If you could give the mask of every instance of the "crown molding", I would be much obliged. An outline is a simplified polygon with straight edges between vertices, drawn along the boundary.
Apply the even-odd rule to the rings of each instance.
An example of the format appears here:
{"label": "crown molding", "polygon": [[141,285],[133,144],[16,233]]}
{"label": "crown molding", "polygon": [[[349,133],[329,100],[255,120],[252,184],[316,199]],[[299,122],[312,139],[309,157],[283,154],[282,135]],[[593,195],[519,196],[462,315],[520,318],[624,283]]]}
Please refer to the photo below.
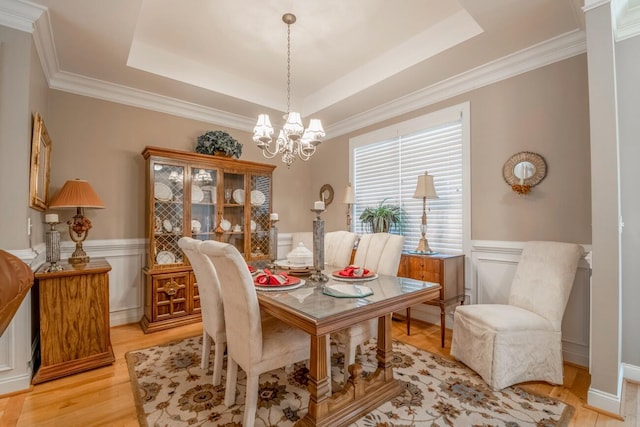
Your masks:
{"label": "crown molding", "polygon": [[327,128],[327,133],[333,138],[399,115],[403,114],[500,81],[586,52],[586,40],[585,33],[580,30],[575,30],[475,68],[375,108],[339,122]]}
{"label": "crown molding", "polygon": [[46,7],[26,1],[6,0],[2,0],[0,3],[0,25],[22,31],[31,33],[34,31],[33,24],[41,15],[47,11]]}
{"label": "crown molding", "polygon": [[615,40],[618,42],[640,35],[640,4],[626,9],[622,17],[617,22],[615,33]]}
{"label": "crown molding", "polygon": [[[333,138],[379,122],[432,104],[452,97],[580,54],[586,52],[586,39],[583,31],[575,30],[478,67],[367,111],[347,118],[326,128],[327,136]],[[50,88],[104,100],[225,126],[251,132],[255,123],[255,118],[239,115],[181,100],[60,70],[55,49],[48,11],[45,7],[32,23],[34,41],[46,77]],[[28,5],[25,1],[8,0],[9,4]],[[31,17],[36,16],[31,8]]]}

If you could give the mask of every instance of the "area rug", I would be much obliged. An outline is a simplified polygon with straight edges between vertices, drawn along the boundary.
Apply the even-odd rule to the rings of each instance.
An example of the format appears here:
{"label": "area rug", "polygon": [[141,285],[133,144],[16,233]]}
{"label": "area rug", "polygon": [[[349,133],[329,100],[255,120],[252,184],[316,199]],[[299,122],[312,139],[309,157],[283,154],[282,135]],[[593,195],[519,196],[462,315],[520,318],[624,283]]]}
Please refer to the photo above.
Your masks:
{"label": "area rug", "polygon": [[[459,363],[394,340],[393,345],[393,358],[394,374],[404,389],[401,395],[385,403],[353,424],[359,427],[426,426],[567,426],[574,408],[558,400],[530,393],[519,387],[510,387],[498,392],[492,391],[478,375]],[[243,371],[239,369],[236,404],[228,409],[224,405],[224,389],[226,365],[221,386],[212,386],[213,349],[208,370],[200,369],[202,337],[195,337],[126,353],[140,425],[144,427],[159,426],[242,426],[246,378]],[[288,368],[272,371],[261,376],[255,426],[291,426],[306,413],[308,403],[307,380],[308,370],[303,362]],[[366,375],[375,370],[375,340],[369,340],[357,360],[362,364]],[[342,377],[343,354],[332,344],[332,374],[334,379]]]}

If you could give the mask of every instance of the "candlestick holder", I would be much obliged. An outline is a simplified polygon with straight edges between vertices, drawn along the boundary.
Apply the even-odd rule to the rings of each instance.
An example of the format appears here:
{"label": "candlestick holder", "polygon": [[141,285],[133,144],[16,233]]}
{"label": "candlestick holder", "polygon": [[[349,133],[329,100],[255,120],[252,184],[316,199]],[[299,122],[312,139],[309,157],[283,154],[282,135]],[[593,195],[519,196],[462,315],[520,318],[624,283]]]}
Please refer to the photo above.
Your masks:
{"label": "candlestick holder", "polygon": [[324,209],[311,209],[311,211],[315,213],[316,217],[313,222],[313,272],[310,277],[311,280],[325,282],[329,280],[327,276],[322,271],[324,267],[324,221],[320,216]]}
{"label": "candlestick holder", "polygon": [[276,219],[271,219],[271,226],[269,230],[269,250],[270,268],[273,268],[277,259],[278,241],[278,230],[275,224],[280,220]]}
{"label": "candlestick holder", "polygon": [[47,272],[58,271],[64,270],[62,266],[57,263],[60,261],[60,233],[54,228],[60,222],[46,222],[51,228],[45,232],[46,260],[49,264],[45,271]]}

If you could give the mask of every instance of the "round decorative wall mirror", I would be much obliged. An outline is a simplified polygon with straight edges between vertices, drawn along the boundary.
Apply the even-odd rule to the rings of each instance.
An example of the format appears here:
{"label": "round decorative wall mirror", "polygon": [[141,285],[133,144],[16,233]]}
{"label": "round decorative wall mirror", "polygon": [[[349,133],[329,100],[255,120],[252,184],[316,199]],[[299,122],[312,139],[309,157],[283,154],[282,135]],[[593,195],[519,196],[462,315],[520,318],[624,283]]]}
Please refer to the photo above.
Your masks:
{"label": "round decorative wall mirror", "polygon": [[320,199],[324,201],[326,208],[333,201],[334,195],[334,191],[331,185],[327,184],[325,184],[321,187],[320,192]]}
{"label": "round decorative wall mirror", "polygon": [[546,177],[546,163],[543,157],[538,154],[531,152],[519,152],[508,159],[505,163],[503,169],[503,176],[506,182],[511,186],[513,190],[520,194],[528,194],[534,186],[540,183]]}

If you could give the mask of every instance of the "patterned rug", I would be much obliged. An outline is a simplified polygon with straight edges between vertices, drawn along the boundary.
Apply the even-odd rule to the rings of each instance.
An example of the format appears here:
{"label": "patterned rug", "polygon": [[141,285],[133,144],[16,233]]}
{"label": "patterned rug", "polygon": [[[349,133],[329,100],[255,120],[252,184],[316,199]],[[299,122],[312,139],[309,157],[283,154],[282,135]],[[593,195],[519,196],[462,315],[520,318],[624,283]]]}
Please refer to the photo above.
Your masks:
{"label": "patterned rug", "polygon": [[[363,427],[422,426],[567,426],[574,409],[561,401],[533,394],[515,386],[495,393],[473,372],[461,364],[394,340],[394,374],[404,388],[403,394],[382,405],[351,425]],[[202,337],[195,337],[126,353],[140,426],[241,426],[246,378],[243,371],[239,368],[236,405],[229,408],[224,407],[225,370],[221,386],[215,387],[211,384],[213,356],[208,371],[200,369]],[[307,381],[307,369],[303,362],[288,369],[281,369],[261,375],[255,426],[291,426],[305,414],[308,402]],[[365,351],[357,356],[367,375],[375,370],[375,339],[365,344]],[[342,379],[343,354],[332,345],[332,374],[334,379]],[[341,386],[334,383],[334,389]]]}

